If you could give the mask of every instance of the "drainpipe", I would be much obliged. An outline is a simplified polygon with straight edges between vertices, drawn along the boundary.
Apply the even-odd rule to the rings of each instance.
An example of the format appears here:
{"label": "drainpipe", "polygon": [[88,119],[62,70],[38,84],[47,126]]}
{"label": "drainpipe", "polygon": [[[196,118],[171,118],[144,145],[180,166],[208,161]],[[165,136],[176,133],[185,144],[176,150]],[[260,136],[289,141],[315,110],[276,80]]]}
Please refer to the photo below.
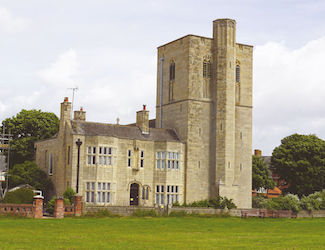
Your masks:
{"label": "drainpipe", "polygon": [[80,147],[82,144],[81,140],[79,138],[76,142],[76,143],[78,147],[77,163],[77,173],[76,188],[76,192],[78,195],[79,191],[79,176],[80,160]]}
{"label": "drainpipe", "polygon": [[160,101],[160,108],[159,106],[160,111],[159,120],[159,128],[162,128],[162,109],[163,93],[163,67],[164,57],[161,57],[160,60],[161,69],[160,72],[160,98],[159,103]]}

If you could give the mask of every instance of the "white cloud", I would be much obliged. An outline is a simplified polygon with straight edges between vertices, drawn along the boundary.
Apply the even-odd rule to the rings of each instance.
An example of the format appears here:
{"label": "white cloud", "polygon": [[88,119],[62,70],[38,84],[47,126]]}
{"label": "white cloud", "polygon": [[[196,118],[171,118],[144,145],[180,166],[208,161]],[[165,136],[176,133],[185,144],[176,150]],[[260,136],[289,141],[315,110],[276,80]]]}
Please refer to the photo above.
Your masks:
{"label": "white cloud", "polygon": [[1,7],[0,8],[0,31],[11,32],[16,32],[24,30],[30,23],[30,21],[29,20],[17,17],[13,17],[11,13],[8,9]]}
{"label": "white cloud", "polygon": [[75,50],[70,49],[58,56],[57,60],[48,67],[38,72],[38,75],[43,82],[50,85],[60,87],[74,87],[77,83],[76,77],[78,76],[78,71],[79,63],[77,59],[77,54]]}
{"label": "white cloud", "polygon": [[0,103],[0,113],[5,112],[6,108],[6,107],[1,101]]}
{"label": "white cloud", "polygon": [[270,42],[262,46],[257,46],[254,52],[254,132],[253,137],[254,147],[263,149],[266,154],[271,154],[274,147],[280,144],[280,139],[293,133],[315,134],[322,138],[325,137],[325,117],[324,100],[325,94],[324,65],[323,61],[325,56],[325,37],[311,41],[301,48],[294,50],[288,49],[283,42],[281,43]]}

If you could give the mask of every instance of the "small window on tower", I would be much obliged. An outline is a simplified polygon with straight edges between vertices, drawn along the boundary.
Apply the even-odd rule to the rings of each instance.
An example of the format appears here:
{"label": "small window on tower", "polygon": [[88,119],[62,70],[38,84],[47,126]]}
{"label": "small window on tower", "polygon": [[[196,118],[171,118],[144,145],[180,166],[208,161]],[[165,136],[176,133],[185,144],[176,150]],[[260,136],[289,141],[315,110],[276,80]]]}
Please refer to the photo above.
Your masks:
{"label": "small window on tower", "polygon": [[175,62],[173,61],[171,61],[169,68],[170,77],[169,82],[169,96],[168,94],[169,101],[173,101],[174,99],[174,91],[175,75]]}
{"label": "small window on tower", "polygon": [[203,77],[206,78],[211,78],[211,65],[210,61],[204,60],[203,63]]}
{"label": "small window on tower", "polygon": [[175,63],[173,60],[170,65],[169,71],[170,75],[170,81],[175,80]]}
{"label": "small window on tower", "polygon": [[238,64],[236,67],[236,82],[240,82],[240,67]]}

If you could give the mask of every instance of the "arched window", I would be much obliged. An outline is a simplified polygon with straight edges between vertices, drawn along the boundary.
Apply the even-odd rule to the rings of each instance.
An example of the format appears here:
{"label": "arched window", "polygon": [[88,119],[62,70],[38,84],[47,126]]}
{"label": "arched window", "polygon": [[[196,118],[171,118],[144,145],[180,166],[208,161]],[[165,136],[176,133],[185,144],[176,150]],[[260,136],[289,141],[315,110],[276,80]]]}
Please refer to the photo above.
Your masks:
{"label": "arched window", "polygon": [[236,65],[236,82],[240,82],[240,66],[238,65]]}

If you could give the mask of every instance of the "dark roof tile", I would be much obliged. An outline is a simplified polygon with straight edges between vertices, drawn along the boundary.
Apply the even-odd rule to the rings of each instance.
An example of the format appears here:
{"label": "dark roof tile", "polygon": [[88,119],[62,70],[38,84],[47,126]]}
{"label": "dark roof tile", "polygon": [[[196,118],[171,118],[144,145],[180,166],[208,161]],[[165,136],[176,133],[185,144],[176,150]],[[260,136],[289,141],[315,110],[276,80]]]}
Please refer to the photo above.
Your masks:
{"label": "dark roof tile", "polygon": [[73,134],[78,134],[90,136],[109,136],[124,139],[133,139],[151,141],[166,141],[181,142],[177,135],[175,131],[171,129],[167,129],[151,128],[149,134],[142,134],[141,130],[137,127],[133,125],[124,125],[110,124],[90,122],[80,121],[72,121]]}

